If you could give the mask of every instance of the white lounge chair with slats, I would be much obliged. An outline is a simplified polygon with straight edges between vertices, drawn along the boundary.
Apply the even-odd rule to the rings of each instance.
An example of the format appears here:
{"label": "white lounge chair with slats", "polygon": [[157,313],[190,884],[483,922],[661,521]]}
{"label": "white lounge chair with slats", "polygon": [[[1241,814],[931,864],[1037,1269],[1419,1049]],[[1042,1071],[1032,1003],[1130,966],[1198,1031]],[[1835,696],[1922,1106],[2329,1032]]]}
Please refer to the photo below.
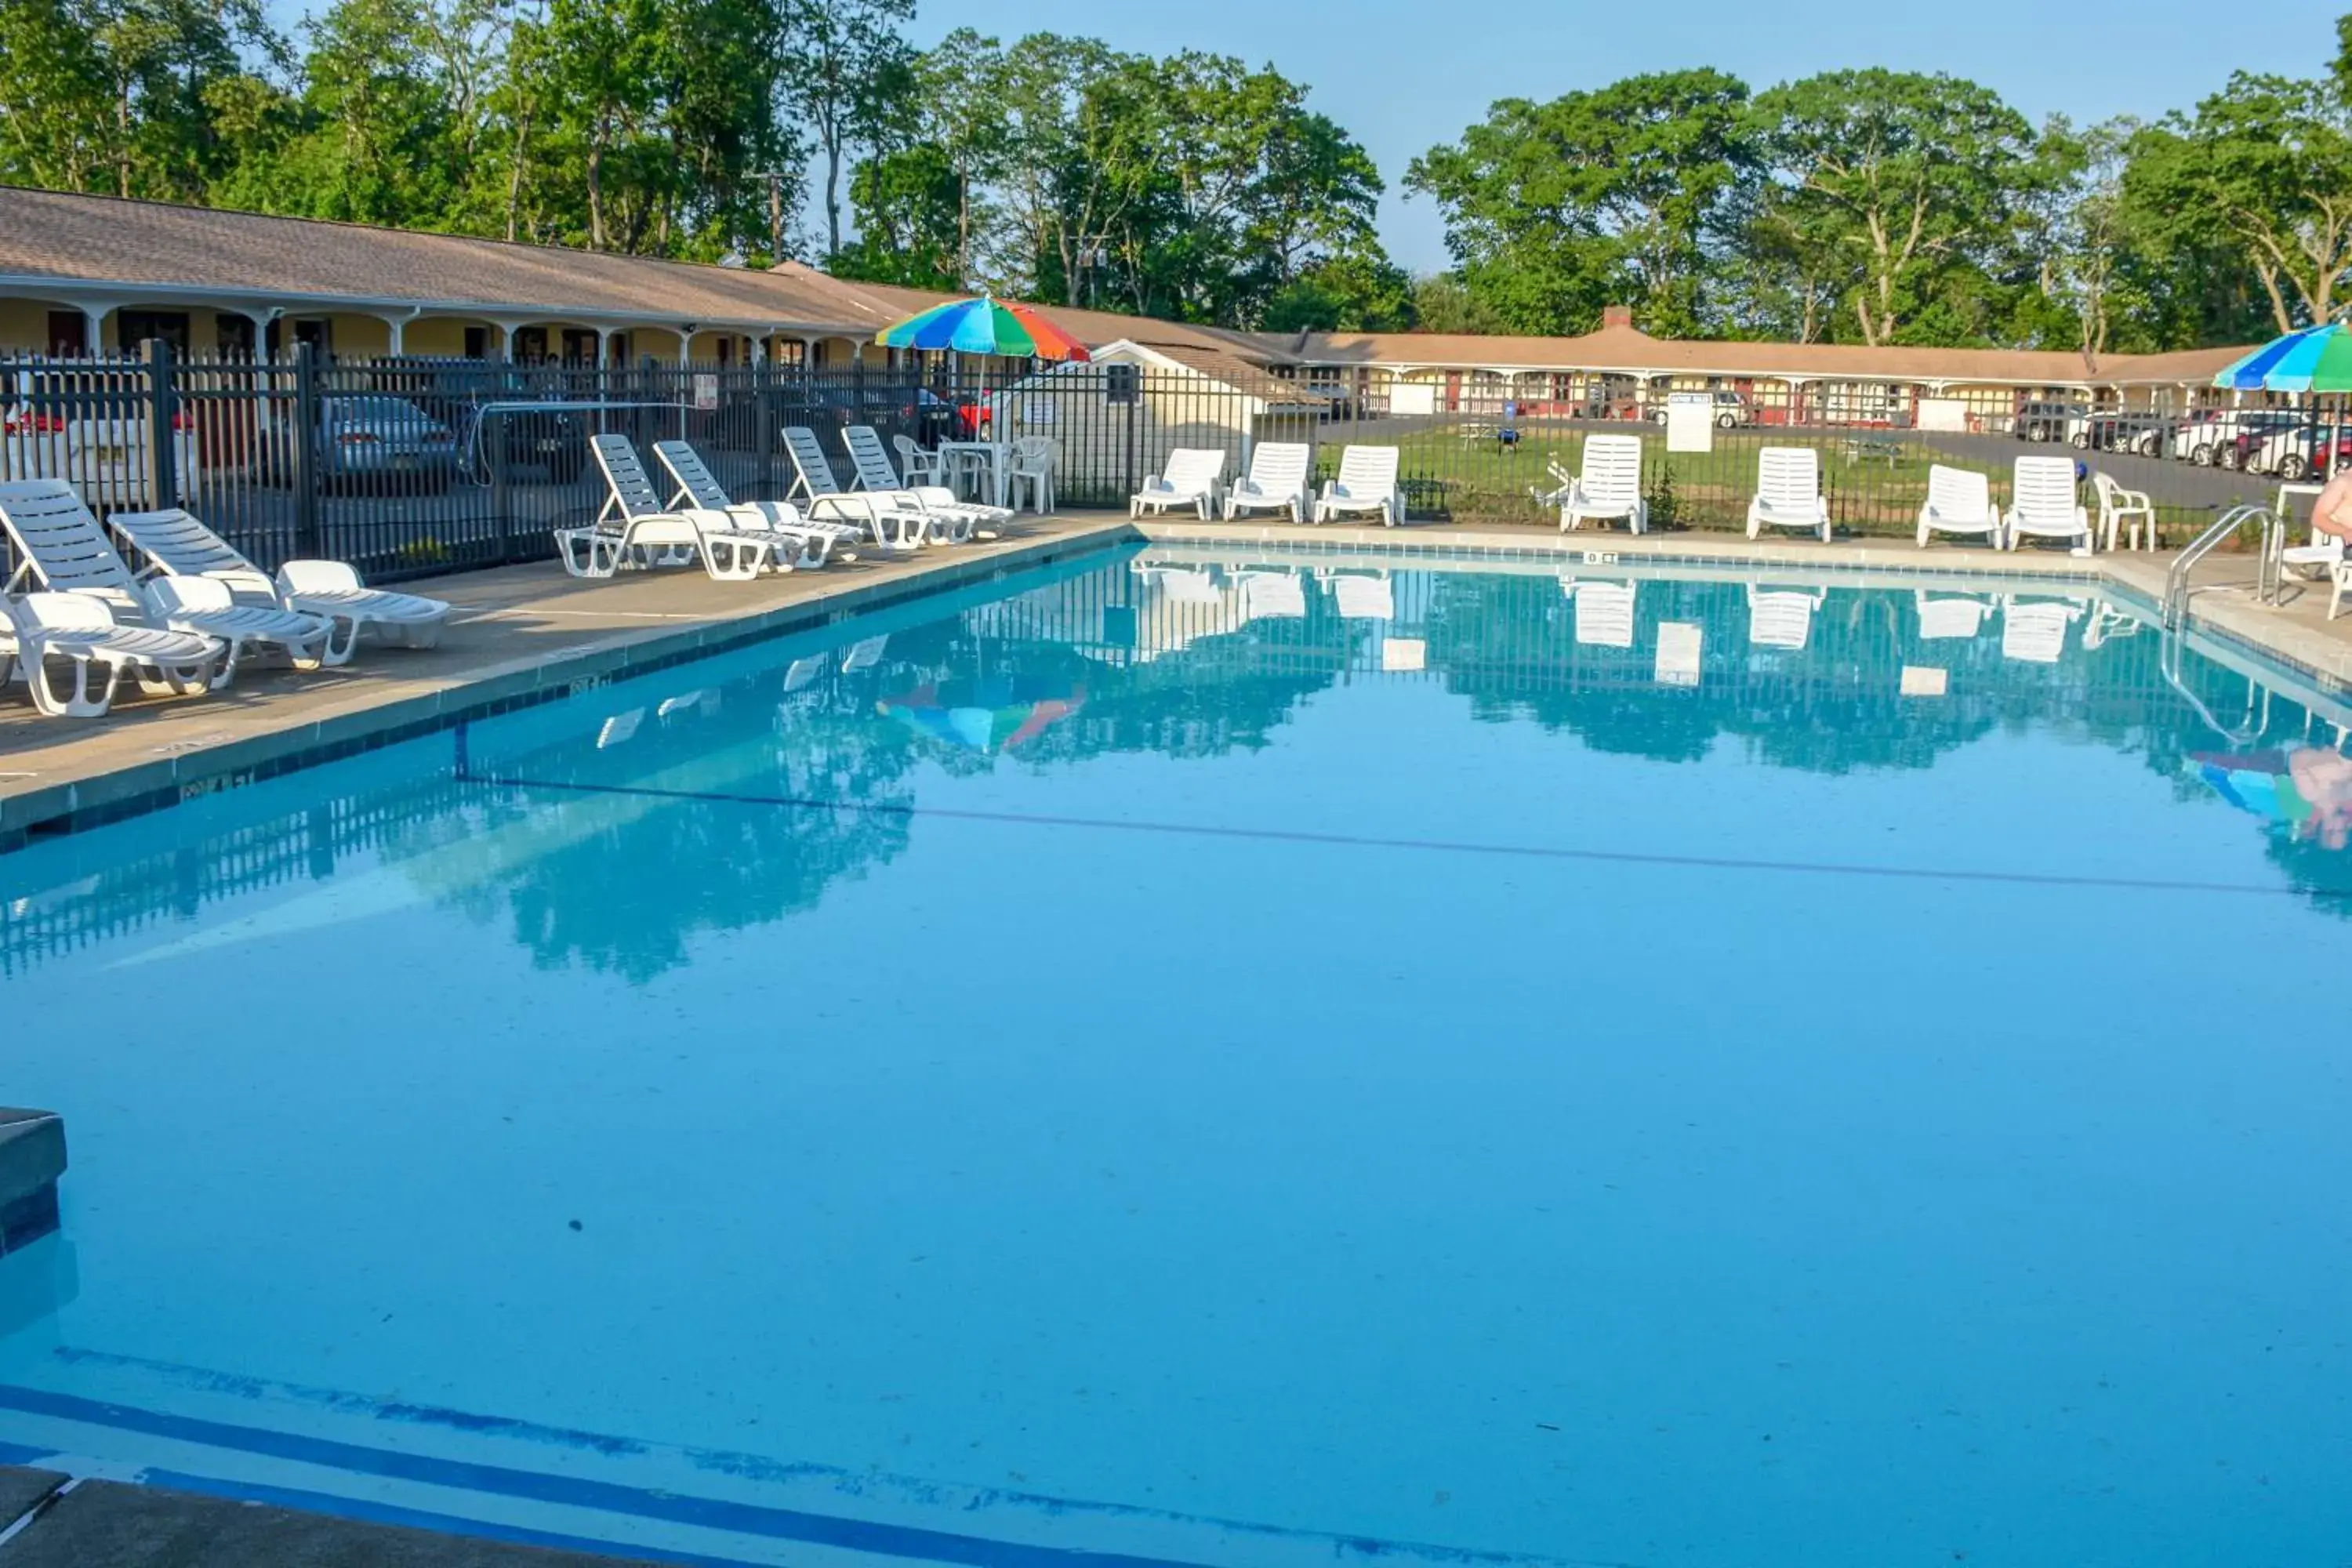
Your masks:
{"label": "white lounge chair with slats", "polygon": [[298,560],[286,563],[273,579],[184,509],[109,514],[106,524],[147,563],[142,574],[210,579],[226,584],[234,602],[325,617],[333,629],[320,652],[325,666],[348,663],[363,631],[385,646],[421,649],[436,647],[451,607],[447,602],[422,595],[364,587],[352,566],[334,560]]}
{"label": "white lounge chair with slats", "polygon": [[1937,464],[1930,467],[1927,497],[1918,517],[1916,543],[1924,549],[1933,533],[1985,535],[1994,549],[2001,545],[2001,516],[1991,501],[1988,477],[1981,472]]}
{"label": "white lounge chair with slats", "polygon": [[1584,439],[1580,472],[1568,481],[1559,501],[1561,531],[1574,531],[1585,521],[1624,520],[1633,534],[1646,531],[1648,518],[1646,502],[1642,492],[1642,440],[1636,436],[1592,435]]}
{"label": "white lounge chair with slats", "polygon": [[20,563],[5,587],[13,594],[32,581],[50,592],[83,594],[105,602],[114,625],[128,620],[161,629],[192,632],[218,641],[225,652],[207,679],[214,688],[227,686],[247,646],[274,646],[283,648],[299,669],[320,668],[332,627],[321,616],[278,607],[234,604],[224,584],[197,586],[206,579],[163,579],[142,585],[109,541],[105,532],[68,481],[52,479],[0,482],[0,521],[16,550]]}
{"label": "white lounge chair with slats", "polygon": [[1391,445],[1349,445],[1344,447],[1337,477],[1324,485],[1313,506],[1312,520],[1318,523],[1350,516],[1376,514],[1385,526],[1399,526],[1404,516],[1403,496],[1398,484],[1399,449]]}
{"label": "white lounge chair with slats", "polygon": [[930,520],[932,536],[956,542],[998,538],[1015,514],[1009,509],[958,500],[951,489],[938,485],[917,486],[902,483],[877,431],[870,426],[846,426],[843,437],[854,468],[854,489],[904,498]]}
{"label": "white lounge chair with slats", "polygon": [[[14,664],[22,671],[38,712],[50,717],[96,718],[107,714],[122,673],[131,669],[144,687],[192,694],[206,690],[224,648],[220,639],[194,632],[117,626],[107,600],[82,593],[37,592],[0,601],[0,615],[12,635]],[[70,661],[75,671],[71,694],[60,695],[52,684],[49,665],[54,658]],[[92,692],[92,666],[104,670],[104,683]]]}
{"label": "white lounge chair with slats", "polygon": [[1248,474],[1233,484],[1223,499],[1223,514],[1230,521],[1248,512],[1286,511],[1294,523],[1303,521],[1308,489],[1309,447],[1304,443],[1260,442],[1253,449]]}
{"label": "white lounge chair with slats", "polygon": [[2139,552],[2144,527],[2147,550],[2157,549],[2156,521],[2152,500],[2147,492],[2128,489],[2103,470],[2091,475],[2099,508],[2098,525],[2105,551],[2116,552],[2119,529],[2125,533],[2130,550]]}
{"label": "white lounge chair with slats", "polygon": [[1145,477],[1143,489],[1130,498],[1130,518],[1139,518],[1148,510],[1161,515],[1179,506],[1194,510],[1204,522],[1220,500],[1226,454],[1222,449],[1177,447],[1171,450],[1160,475]]}
{"label": "white lounge chair with slats", "polygon": [[2014,460],[2011,502],[2004,516],[2004,547],[2014,552],[2021,536],[2080,540],[2074,552],[2088,555],[2095,541],[2085,508],[2077,501],[2074,458],[2058,457],[2021,457]]}
{"label": "white lounge chair with slats", "polygon": [[1818,449],[1808,447],[1764,447],[1759,455],[1758,489],[1747,514],[1747,537],[1754,541],[1765,526],[1816,532],[1825,543],[1832,539],[1832,527],[1827,503],[1820,487]]}
{"label": "white lounge chair with slats", "polygon": [[882,492],[845,490],[840,485],[814,427],[787,426],[782,434],[795,471],[795,480],[785,500],[801,501],[807,516],[814,520],[848,521],[858,525],[877,548],[899,553],[919,552],[931,533],[929,517],[908,499]]}
{"label": "white lounge chair with slats", "polygon": [[608,496],[595,521],[584,527],[561,527],[552,531],[566,570],[575,577],[609,579],[625,567],[698,561],[713,580],[749,581],[767,569],[790,570],[790,562],[780,558],[775,533],[740,530],[726,514],[696,508],[675,510],[666,507],[627,436],[609,432],[591,437],[590,448],[607,483]]}
{"label": "white lounge chair with slats", "polygon": [[811,568],[825,564],[837,554],[844,561],[855,560],[855,553],[839,547],[865,537],[863,530],[852,524],[809,520],[790,500],[734,501],[691,444],[679,438],[654,442],[655,456],[678,487],[667,504],[673,510],[684,506],[724,514],[735,528],[751,532],[766,531],[779,536],[780,543],[798,551],[797,556],[780,547],[777,554],[796,568]]}

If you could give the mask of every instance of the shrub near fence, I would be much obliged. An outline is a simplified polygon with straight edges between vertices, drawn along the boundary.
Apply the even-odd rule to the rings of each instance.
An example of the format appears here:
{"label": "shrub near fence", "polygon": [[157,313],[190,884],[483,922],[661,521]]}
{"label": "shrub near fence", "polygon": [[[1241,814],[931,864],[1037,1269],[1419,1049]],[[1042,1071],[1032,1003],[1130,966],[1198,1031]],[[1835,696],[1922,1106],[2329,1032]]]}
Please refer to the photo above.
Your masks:
{"label": "shrub near fence", "polygon": [[[1217,448],[1236,476],[1259,441],[1309,443],[1318,481],[1332,477],[1349,443],[1394,444],[1412,520],[1545,526],[1557,516],[1536,498],[1580,467],[1583,442],[1595,432],[1640,434],[1654,523],[1662,528],[1740,529],[1764,447],[1816,447],[1833,520],[1849,533],[1909,535],[1935,462],[1984,470],[2005,501],[2012,460],[2021,453],[2072,455],[2154,498],[2168,537],[2179,542],[2227,506],[2267,496],[2274,479],[2100,449],[2102,426],[2073,426],[2092,450],[2065,446],[2066,424],[2020,418],[2015,399],[1938,406],[1937,429],[1910,428],[1903,407],[1725,397],[1706,451],[1668,452],[1665,431],[1632,405],[1597,409],[1451,395],[1445,412],[1399,416],[1371,401],[1255,375],[1244,386],[1191,372],[1097,363],[995,372],[750,364],[525,365],[472,361],[284,359],[271,362],[184,360],[154,343],[131,360],[0,363],[0,477],[62,476],[99,511],[184,504],[266,568],[299,554],[348,559],[376,582],[552,557],[551,529],[593,519],[606,496],[587,448],[590,436],[618,431],[646,452],[662,437],[690,439],[737,500],[784,498],[794,481],[782,431],[812,426],[848,484],[839,431],[858,423],[934,447],[941,441],[1049,436],[1057,446],[1055,491],[1062,507],[1119,507],[1177,447]],[[2170,443],[2141,427],[2133,438],[2161,451]]]}

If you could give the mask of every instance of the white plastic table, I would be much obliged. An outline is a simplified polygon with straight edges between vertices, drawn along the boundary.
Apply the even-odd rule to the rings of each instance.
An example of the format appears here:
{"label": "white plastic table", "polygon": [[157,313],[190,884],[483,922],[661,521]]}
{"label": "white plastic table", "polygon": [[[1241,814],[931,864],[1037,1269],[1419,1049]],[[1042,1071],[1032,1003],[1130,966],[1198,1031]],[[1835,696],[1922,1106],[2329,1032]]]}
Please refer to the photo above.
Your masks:
{"label": "white plastic table", "polygon": [[984,470],[988,483],[987,501],[1001,508],[1006,504],[1010,443],[992,440],[940,440],[937,448],[950,466],[950,474],[959,477],[967,471]]}

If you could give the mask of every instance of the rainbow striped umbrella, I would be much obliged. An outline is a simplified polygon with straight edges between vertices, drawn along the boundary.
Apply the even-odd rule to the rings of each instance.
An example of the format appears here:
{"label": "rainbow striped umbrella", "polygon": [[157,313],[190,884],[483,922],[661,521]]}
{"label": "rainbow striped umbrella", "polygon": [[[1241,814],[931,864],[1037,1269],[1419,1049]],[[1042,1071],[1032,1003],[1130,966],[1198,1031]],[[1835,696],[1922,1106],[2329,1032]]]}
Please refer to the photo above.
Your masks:
{"label": "rainbow striped umbrella", "polygon": [[908,317],[881,331],[876,340],[880,346],[1045,359],[1086,361],[1090,357],[1087,349],[1025,304],[1003,302],[986,296],[950,301]]}
{"label": "rainbow striped umbrella", "polygon": [[2352,393],[2352,336],[2342,324],[2332,323],[2287,333],[2216,374],[2213,385],[2223,388],[2299,393]]}

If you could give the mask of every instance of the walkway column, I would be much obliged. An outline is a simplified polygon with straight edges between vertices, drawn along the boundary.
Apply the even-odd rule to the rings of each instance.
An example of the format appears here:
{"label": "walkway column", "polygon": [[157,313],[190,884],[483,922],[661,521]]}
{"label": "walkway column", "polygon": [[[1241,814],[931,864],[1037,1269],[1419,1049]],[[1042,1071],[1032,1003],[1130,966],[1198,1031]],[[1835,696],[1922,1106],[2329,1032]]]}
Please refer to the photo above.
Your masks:
{"label": "walkway column", "polygon": [[104,353],[103,343],[104,325],[116,308],[113,304],[92,304],[85,303],[80,308],[85,322],[87,352],[94,356]]}

